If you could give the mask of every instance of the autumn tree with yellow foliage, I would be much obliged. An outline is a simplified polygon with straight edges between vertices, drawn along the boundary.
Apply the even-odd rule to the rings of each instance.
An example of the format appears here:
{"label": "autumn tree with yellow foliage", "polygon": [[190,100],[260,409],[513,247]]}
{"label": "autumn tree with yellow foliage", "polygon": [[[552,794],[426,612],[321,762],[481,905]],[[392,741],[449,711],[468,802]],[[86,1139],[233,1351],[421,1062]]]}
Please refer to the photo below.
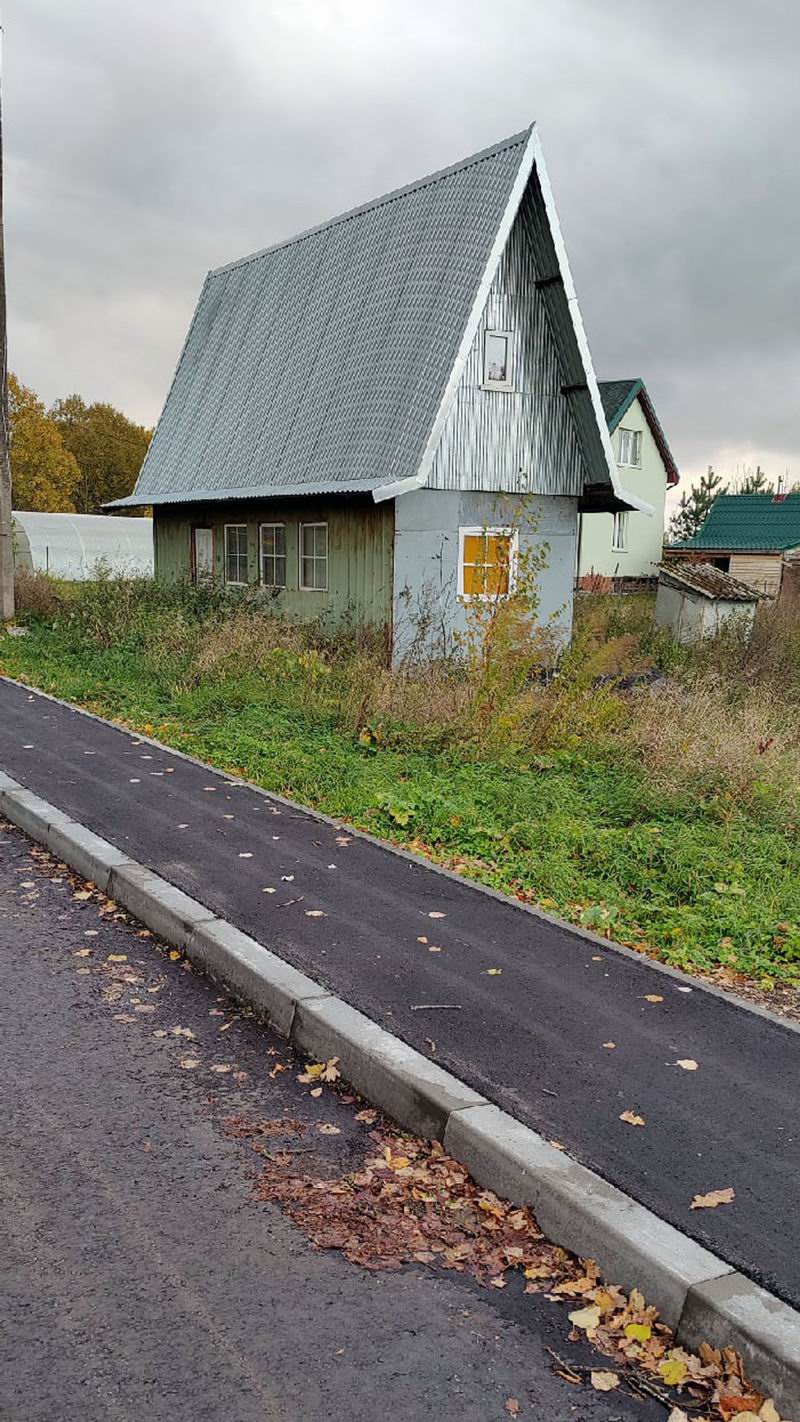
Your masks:
{"label": "autumn tree with yellow foliage", "polygon": [[74,456],[65,448],[58,426],[48,415],[44,404],[31,389],[21,384],[15,375],[9,374],[9,413],[13,504],[15,509],[36,511],[75,512],[74,495],[80,479],[80,469]]}

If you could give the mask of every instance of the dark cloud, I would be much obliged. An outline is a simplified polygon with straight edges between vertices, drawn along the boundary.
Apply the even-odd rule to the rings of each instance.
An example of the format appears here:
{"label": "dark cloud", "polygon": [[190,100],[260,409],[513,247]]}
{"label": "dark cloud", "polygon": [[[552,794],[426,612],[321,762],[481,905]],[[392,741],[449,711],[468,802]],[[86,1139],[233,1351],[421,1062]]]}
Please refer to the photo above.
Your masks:
{"label": "dark cloud", "polygon": [[178,0],[9,0],[5,8],[5,135],[12,365],[47,398],[76,389],[93,398],[109,398],[148,423],[158,414],[205,271],[484,146],[538,119],[596,364],[601,375],[644,375],[683,469],[753,463],[800,478],[800,190],[795,141],[800,123],[800,5],[774,0],[483,0]]}

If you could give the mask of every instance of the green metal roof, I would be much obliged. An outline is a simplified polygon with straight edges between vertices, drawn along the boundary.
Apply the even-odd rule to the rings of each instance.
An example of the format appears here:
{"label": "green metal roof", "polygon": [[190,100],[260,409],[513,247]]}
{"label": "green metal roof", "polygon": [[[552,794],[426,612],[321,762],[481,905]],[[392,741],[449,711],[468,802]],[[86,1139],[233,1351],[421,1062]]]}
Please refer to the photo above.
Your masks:
{"label": "green metal roof", "polygon": [[673,486],[679,482],[679,472],[642,378],[597,382],[610,434],[614,432],[624,415],[636,398],[638,398],[667,472],[668,485]]}
{"label": "green metal roof", "polygon": [[700,531],[692,537],[675,546],[681,548],[697,548],[750,551],[764,550],[781,551],[800,545],[800,492],[780,497],[769,494],[720,495],[713,504]]}

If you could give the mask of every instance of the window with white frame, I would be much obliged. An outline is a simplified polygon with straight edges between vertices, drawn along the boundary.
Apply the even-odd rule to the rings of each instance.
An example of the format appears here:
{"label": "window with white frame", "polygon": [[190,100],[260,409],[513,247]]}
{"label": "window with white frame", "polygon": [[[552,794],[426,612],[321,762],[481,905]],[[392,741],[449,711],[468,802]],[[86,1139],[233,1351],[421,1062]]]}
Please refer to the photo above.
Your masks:
{"label": "window with white frame", "polygon": [[260,524],[261,583],[267,587],[286,588],[286,529],[283,523]]}
{"label": "window with white frame", "polygon": [[326,523],[300,524],[300,590],[328,590],[328,527]]}
{"label": "window with white frame", "polygon": [[619,464],[634,467],[641,467],[642,445],[642,435],[641,431],[620,427]]}
{"label": "window with white frame", "polygon": [[248,530],[247,525],[225,525],[225,580],[227,584],[240,585],[248,584]]}
{"label": "window with white frame", "polygon": [[459,530],[460,543],[459,562],[459,596],[466,599],[478,598],[486,600],[507,597],[513,592],[515,583],[518,545],[516,531],[508,528],[465,527]]}
{"label": "window with white frame", "polygon": [[507,331],[487,330],[484,335],[483,384],[485,389],[508,390],[512,388],[511,375],[512,335]]}
{"label": "window with white frame", "polygon": [[613,518],[612,541],[612,549],[615,551],[627,551],[628,527],[628,522],[629,514],[627,510],[622,510],[614,513]]}

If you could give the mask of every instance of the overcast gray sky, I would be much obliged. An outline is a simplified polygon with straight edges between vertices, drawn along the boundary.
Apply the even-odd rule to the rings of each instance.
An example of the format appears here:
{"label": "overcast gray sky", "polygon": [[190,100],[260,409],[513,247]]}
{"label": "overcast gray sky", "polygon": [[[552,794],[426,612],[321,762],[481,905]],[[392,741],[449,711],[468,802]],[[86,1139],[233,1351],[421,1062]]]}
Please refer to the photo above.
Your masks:
{"label": "overcast gray sky", "polygon": [[643,376],[683,472],[696,476],[711,461],[725,474],[746,463],[800,479],[800,83],[800,2],[794,0],[338,0],[4,0],[4,125],[11,366],[47,400],[72,392],[113,402],[146,424],[157,418],[205,272],[495,142],[537,119],[599,377]]}

